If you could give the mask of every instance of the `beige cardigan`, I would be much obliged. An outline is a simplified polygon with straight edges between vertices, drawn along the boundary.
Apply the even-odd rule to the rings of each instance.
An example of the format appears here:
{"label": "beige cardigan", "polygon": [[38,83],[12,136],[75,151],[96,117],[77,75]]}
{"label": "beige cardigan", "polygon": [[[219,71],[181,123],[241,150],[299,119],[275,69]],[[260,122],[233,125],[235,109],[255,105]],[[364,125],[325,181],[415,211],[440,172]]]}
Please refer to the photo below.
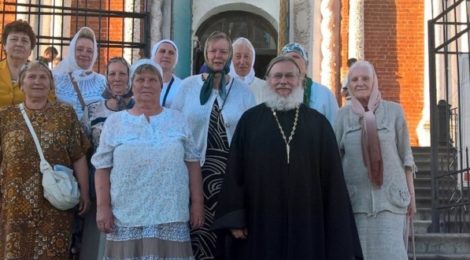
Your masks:
{"label": "beige cardigan", "polygon": [[405,166],[409,166],[414,170],[416,169],[409,141],[409,135],[402,107],[396,103],[382,100],[375,113],[384,167],[384,181],[382,186],[378,189],[373,187],[368,177],[368,173],[363,161],[361,143],[361,126],[358,115],[353,112],[351,105],[347,105],[339,110],[335,126],[335,132],[342,159],[342,163],[344,174],[350,197],[354,213],[365,213],[373,215],[386,210],[395,213],[404,214],[410,201],[410,197],[406,181],[405,170]]}

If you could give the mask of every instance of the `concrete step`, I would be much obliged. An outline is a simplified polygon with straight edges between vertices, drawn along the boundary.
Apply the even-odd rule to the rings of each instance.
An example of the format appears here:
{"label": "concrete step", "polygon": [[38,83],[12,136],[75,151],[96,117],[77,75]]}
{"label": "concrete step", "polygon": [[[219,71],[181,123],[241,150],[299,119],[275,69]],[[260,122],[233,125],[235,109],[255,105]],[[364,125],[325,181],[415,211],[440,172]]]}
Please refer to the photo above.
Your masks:
{"label": "concrete step", "polygon": [[431,207],[419,207],[418,205],[417,211],[414,217],[414,220],[431,220],[432,218],[432,211]]}
{"label": "concrete step", "polygon": [[429,254],[434,255],[438,254],[445,255],[456,255],[454,254],[463,255],[470,255],[470,234],[466,233],[453,234],[435,233],[429,233],[425,234],[415,234],[416,254]]}
{"label": "concrete step", "polygon": [[421,220],[413,219],[414,227],[415,234],[424,234],[429,232],[430,231],[430,227],[432,223],[432,220]]}
{"label": "concrete step", "polygon": [[[419,260],[470,260],[470,254],[416,254],[416,259]],[[412,254],[409,254],[409,259],[412,260],[413,258]]]}
{"label": "concrete step", "polygon": [[431,208],[432,206],[432,199],[431,194],[428,195],[416,196],[415,201],[416,199],[416,204],[418,208]]}
{"label": "concrete step", "polygon": [[432,178],[429,176],[421,176],[417,175],[417,176],[414,180],[415,187],[427,187],[425,188],[431,189],[432,183]]}
{"label": "concrete step", "polygon": [[422,183],[416,182],[415,183],[415,193],[416,197],[427,196],[431,196],[432,194],[431,188],[429,187],[424,186]]}

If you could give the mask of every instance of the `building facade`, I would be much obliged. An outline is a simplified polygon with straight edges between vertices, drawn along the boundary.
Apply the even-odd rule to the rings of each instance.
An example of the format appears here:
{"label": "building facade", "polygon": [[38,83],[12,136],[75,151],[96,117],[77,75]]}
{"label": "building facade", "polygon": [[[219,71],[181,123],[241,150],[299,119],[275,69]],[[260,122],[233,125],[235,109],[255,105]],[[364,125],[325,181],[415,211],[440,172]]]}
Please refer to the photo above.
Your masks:
{"label": "building facade", "polygon": [[[340,82],[347,72],[346,60],[352,57],[368,60],[375,65],[379,79],[380,89],[384,98],[400,103],[404,107],[413,145],[430,146],[430,124],[429,83],[427,39],[427,21],[444,8],[443,1],[400,0],[388,1],[364,0],[262,0],[257,1],[241,0],[130,0],[118,1],[96,0],[0,0],[1,15],[0,31],[7,22],[21,18],[29,21],[38,34],[38,46],[31,56],[37,57],[50,45],[59,46],[61,54],[67,52],[68,42],[79,27],[86,25],[94,29],[97,34],[100,47],[100,57],[94,68],[102,73],[107,60],[113,56],[123,56],[131,62],[140,57],[149,55],[152,44],[163,38],[173,39],[179,47],[180,54],[176,74],[183,77],[196,73],[203,62],[202,50],[206,36],[215,29],[227,32],[233,39],[242,36],[252,40],[257,53],[255,67],[257,76],[263,77],[265,68],[270,59],[276,56],[280,47],[286,43],[294,41],[303,44],[309,53],[309,73],[314,80],[328,86],[335,94],[340,102]],[[441,90],[439,95],[444,96],[446,91]],[[441,81],[446,79],[438,74]],[[468,112],[461,115],[468,116]]]}

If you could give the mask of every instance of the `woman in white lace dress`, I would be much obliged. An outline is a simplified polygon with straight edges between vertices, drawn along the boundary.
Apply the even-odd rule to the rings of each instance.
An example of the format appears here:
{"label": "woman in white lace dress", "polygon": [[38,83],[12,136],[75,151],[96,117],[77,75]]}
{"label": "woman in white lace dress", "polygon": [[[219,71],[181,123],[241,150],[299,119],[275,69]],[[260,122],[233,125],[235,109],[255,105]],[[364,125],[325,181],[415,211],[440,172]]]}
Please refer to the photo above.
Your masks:
{"label": "woman in white lace dress", "polygon": [[[107,99],[88,104],[88,115],[84,117],[87,119],[84,123],[85,127],[85,131],[92,143],[92,155],[96,150],[104,123],[108,116],[119,111],[132,108],[134,101],[130,90],[129,79],[129,66],[126,60],[121,57],[114,57],[109,60],[106,69],[106,74],[107,86],[103,96]],[[81,259],[102,259],[104,251],[104,243],[105,239],[103,234],[97,229],[96,220],[96,206],[92,205],[90,211],[85,217],[82,244],[82,248],[87,248],[80,253]],[[95,168],[90,164],[90,196],[94,201],[96,197],[95,192],[94,178]]]}
{"label": "woman in white lace dress", "polygon": [[[95,35],[92,29],[87,27],[82,27],[74,36],[70,44],[67,54],[61,62],[54,68],[53,72],[56,88],[56,93],[58,101],[64,102],[70,104],[74,109],[79,119],[82,119],[84,109],[86,105],[103,99],[102,95],[106,85],[106,80],[104,76],[92,70],[98,55],[98,49]],[[75,80],[83,98],[85,104],[82,105],[79,97],[72,83],[72,79]]]}
{"label": "woman in white lace dress", "polygon": [[130,80],[135,101],[134,108],[114,113],[108,117],[103,127],[97,151],[91,160],[96,169],[97,221],[98,228],[107,234],[106,238],[105,259],[193,259],[190,240],[190,227],[197,228],[203,224],[203,206],[202,187],[199,160],[189,126],[180,112],[161,107],[159,100],[162,83],[162,74],[159,65],[148,59],[142,59],[131,66]]}

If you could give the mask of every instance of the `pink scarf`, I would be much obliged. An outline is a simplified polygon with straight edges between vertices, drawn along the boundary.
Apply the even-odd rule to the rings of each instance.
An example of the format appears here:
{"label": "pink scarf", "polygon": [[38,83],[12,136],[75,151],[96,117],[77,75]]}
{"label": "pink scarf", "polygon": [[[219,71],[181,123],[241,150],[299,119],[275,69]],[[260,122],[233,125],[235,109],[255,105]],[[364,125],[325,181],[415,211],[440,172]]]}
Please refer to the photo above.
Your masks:
{"label": "pink scarf", "polygon": [[383,162],[381,153],[379,137],[378,136],[375,112],[381,101],[381,94],[378,88],[378,80],[373,65],[366,61],[357,61],[351,68],[348,75],[348,81],[351,82],[350,77],[356,68],[366,66],[370,72],[369,76],[371,79],[372,91],[367,104],[367,111],[356,97],[352,96],[351,101],[353,112],[359,115],[360,124],[362,120],[362,139],[361,137],[363,159],[364,163],[368,170],[369,178],[374,186],[379,187],[383,184]]}

